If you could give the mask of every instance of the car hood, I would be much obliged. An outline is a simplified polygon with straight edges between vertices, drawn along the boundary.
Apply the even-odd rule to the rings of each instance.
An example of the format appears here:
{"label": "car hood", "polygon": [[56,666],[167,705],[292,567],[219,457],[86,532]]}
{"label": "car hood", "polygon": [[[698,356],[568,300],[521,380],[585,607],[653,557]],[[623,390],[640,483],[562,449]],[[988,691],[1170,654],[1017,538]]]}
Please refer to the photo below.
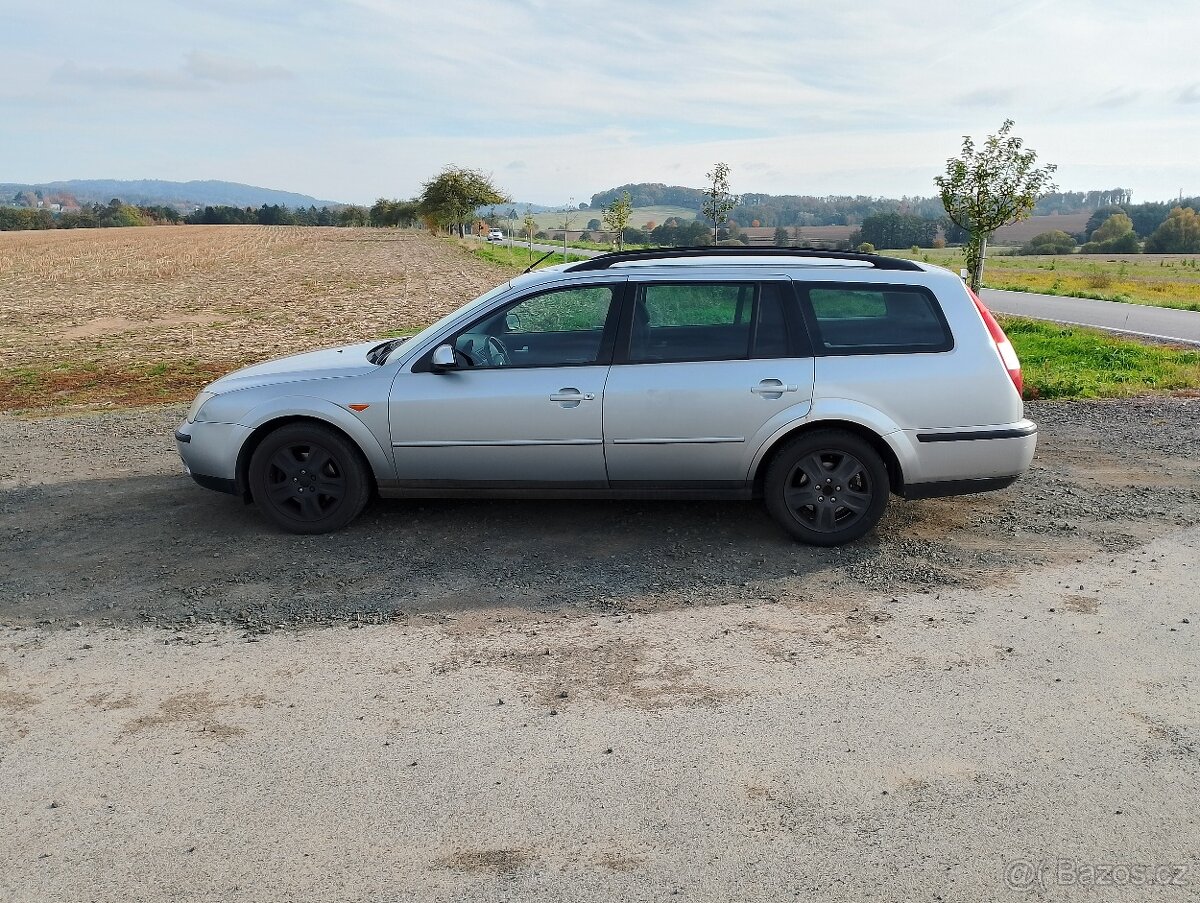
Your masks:
{"label": "car hood", "polygon": [[222,377],[207,387],[208,391],[225,392],[240,389],[303,381],[354,376],[374,372],[379,368],[365,357],[368,351],[379,344],[380,340],[308,352],[268,361],[239,370]]}

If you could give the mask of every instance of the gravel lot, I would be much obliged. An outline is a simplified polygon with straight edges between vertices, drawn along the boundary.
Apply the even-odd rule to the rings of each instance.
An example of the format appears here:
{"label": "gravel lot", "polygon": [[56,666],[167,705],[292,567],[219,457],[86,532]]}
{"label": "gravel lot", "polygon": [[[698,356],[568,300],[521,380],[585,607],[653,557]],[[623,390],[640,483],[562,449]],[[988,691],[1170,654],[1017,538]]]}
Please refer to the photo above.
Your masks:
{"label": "gravel lot", "polygon": [[[1169,900],[1200,898],[1200,731],[1197,575],[1200,559],[1200,399],[1029,404],[1043,431],[1034,469],[1011,489],[991,495],[893,505],[878,534],[848,549],[821,550],[792,545],[754,503],[378,502],[348,532],[311,539],[279,535],[238,501],[196,488],[180,471],[169,437],[182,409],[0,421],[0,791],[7,821],[0,837],[0,900],[426,901],[571,900]],[[1159,869],[1136,885],[1113,867]],[[1098,887],[1093,865],[1121,883]]]}
{"label": "gravel lot", "polygon": [[756,503],[682,503],[461,501],[377,502],[347,531],[328,536],[298,537],[275,533],[250,506],[195,486],[181,471],[171,436],[182,408],[49,419],[0,418],[0,537],[9,552],[0,563],[0,624],[103,624],[215,622],[258,629],[351,619],[369,622],[508,604],[538,611],[642,611],[752,599],[791,600],[866,592],[893,593],[955,585],[984,586],[1043,565],[1132,547],[1173,527],[1200,522],[1200,400],[1159,398],[1088,403],[1031,403],[1028,411],[1041,425],[1038,459],[1026,478],[1001,493],[915,503],[894,502],[876,535],[857,545],[831,551],[792,544]]}

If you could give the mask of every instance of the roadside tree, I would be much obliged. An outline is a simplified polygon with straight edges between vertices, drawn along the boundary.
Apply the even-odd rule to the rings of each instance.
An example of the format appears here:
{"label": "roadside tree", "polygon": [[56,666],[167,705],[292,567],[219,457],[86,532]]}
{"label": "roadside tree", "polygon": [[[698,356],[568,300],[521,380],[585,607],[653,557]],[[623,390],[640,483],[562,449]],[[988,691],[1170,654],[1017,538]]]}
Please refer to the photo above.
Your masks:
{"label": "roadside tree", "polygon": [[971,288],[978,290],[982,281],[988,239],[999,227],[1030,217],[1039,195],[1056,188],[1051,179],[1056,167],[1052,164],[1040,168],[1036,166],[1037,153],[1024,148],[1023,139],[1012,135],[1013,119],[1006,120],[996,135],[990,135],[979,148],[970,136],[964,136],[960,156],[948,158],[945,175],[935,177],[948,217],[969,234],[966,252]]}
{"label": "roadside tree", "polygon": [[619,197],[615,199],[607,206],[602,209],[602,216],[606,230],[616,233],[618,250],[622,250],[625,243],[625,233],[633,210],[631,197],[628,191],[624,191]]}
{"label": "roadside tree", "polygon": [[705,174],[708,184],[703,193],[705,198],[701,210],[703,216],[712,222],[713,239],[715,243],[720,237],[719,233],[728,220],[730,211],[738,205],[738,199],[730,193],[729,176],[730,168],[725,162],[718,162],[712,171]]}
{"label": "roadside tree", "polygon": [[490,177],[476,170],[446,166],[439,175],[424,183],[418,202],[421,216],[430,220],[447,229],[457,230],[459,237],[465,236],[465,223],[473,217],[475,209],[482,206],[509,202],[509,198],[492,184]]}

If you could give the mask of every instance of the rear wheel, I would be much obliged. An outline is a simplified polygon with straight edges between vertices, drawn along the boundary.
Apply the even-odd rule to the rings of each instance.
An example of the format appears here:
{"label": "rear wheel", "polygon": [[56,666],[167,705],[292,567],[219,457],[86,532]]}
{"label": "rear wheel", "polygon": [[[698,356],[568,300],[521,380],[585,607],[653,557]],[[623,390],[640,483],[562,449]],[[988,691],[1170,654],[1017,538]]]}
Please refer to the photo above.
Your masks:
{"label": "rear wheel", "polygon": [[294,423],[280,427],[263,439],[252,456],[249,469],[249,488],[258,508],[274,523],[288,532],[306,534],[330,532],[344,527],[359,514],[369,499],[370,481],[366,466],[357,448],[338,432],[315,423]]}
{"label": "rear wheel", "polygon": [[886,507],[890,486],[886,466],[878,453],[863,439],[845,431],[828,429],[812,431],[791,442],[775,455],[765,475],[764,491],[767,508],[777,521],[795,537],[809,544],[825,546],[839,545],[859,538],[876,526]]}

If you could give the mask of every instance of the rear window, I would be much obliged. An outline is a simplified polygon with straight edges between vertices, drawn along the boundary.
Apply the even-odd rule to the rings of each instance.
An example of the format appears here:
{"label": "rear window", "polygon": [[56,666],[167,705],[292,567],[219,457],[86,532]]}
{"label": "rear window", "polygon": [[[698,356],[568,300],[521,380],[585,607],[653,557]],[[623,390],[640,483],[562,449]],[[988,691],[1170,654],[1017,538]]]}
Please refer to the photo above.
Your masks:
{"label": "rear window", "polygon": [[943,314],[935,298],[928,290],[913,286],[866,286],[858,285],[826,286],[807,288],[806,293],[815,323],[817,347],[828,353],[882,353],[946,351],[953,347],[953,341]]}

